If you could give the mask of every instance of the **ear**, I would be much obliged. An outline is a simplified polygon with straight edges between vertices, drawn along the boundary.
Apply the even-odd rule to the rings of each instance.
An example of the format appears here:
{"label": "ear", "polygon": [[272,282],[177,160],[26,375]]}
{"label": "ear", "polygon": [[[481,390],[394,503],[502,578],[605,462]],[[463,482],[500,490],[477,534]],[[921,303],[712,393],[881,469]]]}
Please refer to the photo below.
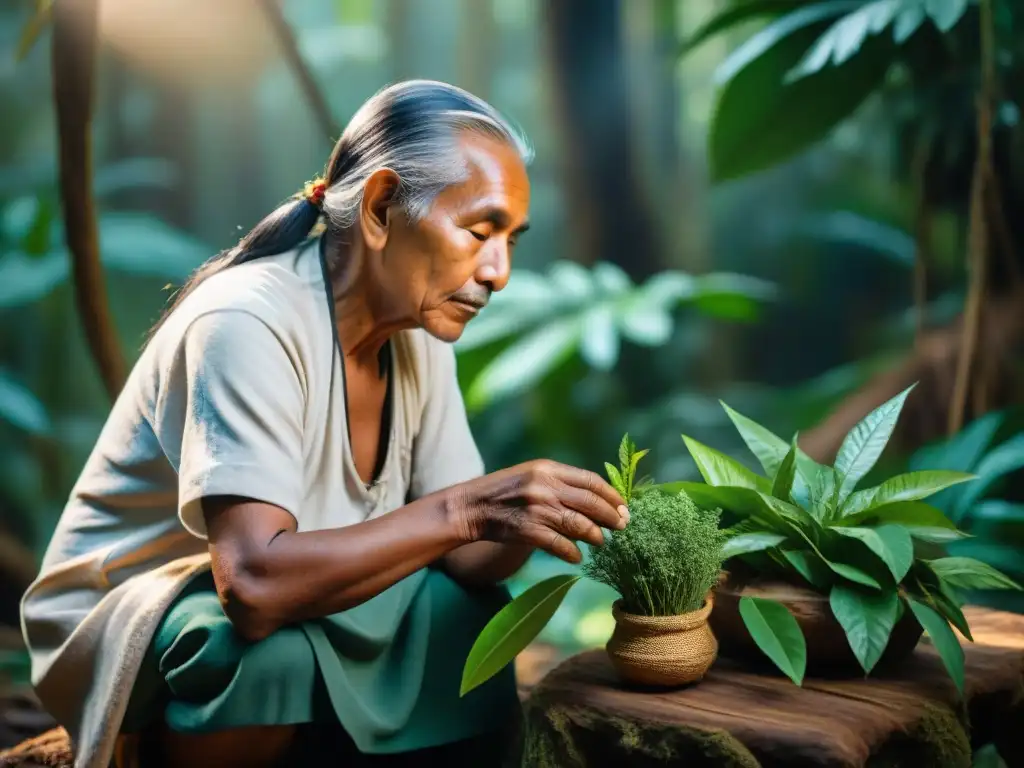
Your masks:
{"label": "ear", "polygon": [[364,242],[370,250],[379,251],[383,249],[388,237],[390,221],[389,216],[389,207],[393,204],[399,188],[400,178],[396,172],[388,168],[382,168],[371,174],[364,185],[364,191],[360,209],[360,227]]}

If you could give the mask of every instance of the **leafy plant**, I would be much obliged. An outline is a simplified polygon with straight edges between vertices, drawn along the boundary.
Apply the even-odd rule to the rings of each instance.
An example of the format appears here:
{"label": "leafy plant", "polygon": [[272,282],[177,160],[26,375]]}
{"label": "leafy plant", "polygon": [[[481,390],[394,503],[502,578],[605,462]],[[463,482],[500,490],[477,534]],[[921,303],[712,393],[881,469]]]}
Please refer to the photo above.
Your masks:
{"label": "leafy plant", "polygon": [[[889,440],[911,387],[870,413],[845,437],[833,466],[819,465],[799,449],[795,437],[788,443],[768,430],[724,405],[730,417],[766,474],[757,474],[739,462],[688,437],[683,438],[705,482],[681,482],[660,486],[667,490],[683,490],[701,505],[722,507],[732,524],[723,550],[727,558],[736,559],[755,572],[805,584],[829,597],[831,608],[864,672],[869,675],[881,657],[896,623],[908,608],[931,638],[958,689],[963,689],[963,653],[953,627],[970,640],[970,629],[961,610],[958,590],[974,588],[1021,589],[1013,580],[978,559],[946,556],[944,545],[967,537],[940,509],[923,501],[932,495],[974,479],[974,475],[952,470],[919,470],[896,475],[873,487],[858,489],[858,485],[877,462]],[[766,607],[767,599],[741,598],[741,616],[755,643],[797,684],[801,683],[806,655],[805,641],[789,611]]]}
{"label": "leafy plant", "polygon": [[726,535],[718,527],[720,510],[703,511],[683,492],[672,494],[655,490],[635,497],[631,503],[631,522],[626,528],[609,534],[603,547],[593,549],[583,568],[584,575],[614,588],[622,597],[622,610],[635,615],[654,616],[681,615],[700,609],[719,575],[723,559],[722,548]]}
{"label": "leafy plant", "polygon": [[[465,394],[467,407],[474,412],[501,399],[522,393],[546,378],[577,353],[593,370],[608,371],[618,362],[623,340],[645,347],[659,347],[668,341],[674,329],[673,309],[688,304],[707,316],[746,321],[757,316],[760,303],[774,296],[773,286],[754,277],[725,273],[696,276],[676,271],[661,272],[638,286],[617,265],[601,262],[590,269],[569,261],[556,261],[543,273],[517,270],[504,290],[495,294],[489,307],[467,329],[456,345],[460,356],[460,375],[468,378]],[[491,352],[478,364],[463,365],[467,354],[486,348]]]}
{"label": "leafy plant", "polygon": [[653,483],[649,477],[643,477],[639,482],[635,481],[636,470],[639,462],[647,454],[648,450],[638,450],[627,433],[621,441],[618,454],[619,464],[618,468],[606,461],[605,466],[607,475],[611,484],[622,497],[628,505],[636,494]]}
{"label": "leafy plant", "polygon": [[[970,556],[1003,570],[1014,579],[1024,579],[1024,504],[1020,500],[1020,481],[1024,476],[1024,433],[1020,432],[1019,414],[1014,412],[992,412],[967,424],[962,430],[949,439],[921,448],[910,457],[909,469],[918,469],[926,465],[951,470],[972,472],[978,479],[969,485],[953,487],[937,495],[931,502],[971,537],[951,543],[948,548],[951,555]],[[966,586],[971,600],[1006,607],[1024,605],[1016,596],[980,585],[980,589]]]}
{"label": "leafy plant", "polygon": [[[967,0],[826,0],[822,2],[766,0],[752,0],[727,7],[700,29],[684,46],[684,52],[717,35],[732,31],[736,26],[760,18],[769,22],[743,42],[723,63],[715,77],[721,87],[709,130],[709,150],[712,178],[721,182],[761,171],[788,160],[824,138],[873,94],[885,87],[887,74],[897,64],[909,64],[916,74],[921,68],[914,65],[931,51],[928,44],[935,32],[947,34],[960,24],[972,4]],[[933,65],[928,71],[938,81],[946,74]]]}
{"label": "leafy plant", "polygon": [[[584,564],[583,574],[620,592],[625,610],[640,615],[677,615],[699,609],[720,572],[725,533],[718,528],[720,511],[702,511],[683,491],[667,492],[646,481],[635,482],[636,465],[648,452],[637,448],[626,434],[619,445],[619,467],[606,463],[609,479],[630,504],[631,520],[624,530],[607,533],[604,546],[590,549],[590,559]],[[539,634],[560,606],[566,594],[582,577],[574,574],[560,574],[536,583],[505,606],[481,631],[466,660],[461,687],[462,696],[491,678],[507,665]]]}

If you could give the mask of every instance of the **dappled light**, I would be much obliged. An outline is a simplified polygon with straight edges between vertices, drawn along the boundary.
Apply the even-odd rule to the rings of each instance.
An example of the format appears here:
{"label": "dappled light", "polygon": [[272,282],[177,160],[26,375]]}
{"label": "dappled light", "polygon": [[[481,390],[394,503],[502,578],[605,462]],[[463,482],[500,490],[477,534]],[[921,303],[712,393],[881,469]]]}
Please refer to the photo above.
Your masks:
{"label": "dappled light", "polygon": [[220,0],[213,2],[198,0],[105,0],[99,4],[99,33],[102,43],[120,58],[123,66],[159,80],[190,88],[240,86],[253,82],[281,57],[270,28],[257,3],[247,0]]}
{"label": "dappled light", "polygon": [[1024,766],[1024,236],[1024,12],[1014,0],[33,0],[0,7],[0,571],[0,768],[148,768],[286,764],[563,766],[648,765],[1005,768]]}

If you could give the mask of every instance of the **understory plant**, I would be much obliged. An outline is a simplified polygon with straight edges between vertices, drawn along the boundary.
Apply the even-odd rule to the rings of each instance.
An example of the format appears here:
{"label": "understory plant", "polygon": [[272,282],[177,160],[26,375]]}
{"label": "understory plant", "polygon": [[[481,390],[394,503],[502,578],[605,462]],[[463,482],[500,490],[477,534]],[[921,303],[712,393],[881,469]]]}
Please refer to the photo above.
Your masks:
{"label": "understory plant", "polygon": [[672,616],[686,614],[700,609],[719,576],[723,559],[722,549],[727,534],[719,528],[720,510],[708,511],[700,509],[685,492],[670,493],[656,489],[633,497],[630,503],[631,521],[624,530],[611,532],[604,547],[590,549],[590,557],[583,567],[583,574],[616,590],[621,595],[621,609],[626,613],[644,616]]}
{"label": "understory plant", "polygon": [[[650,616],[680,615],[700,609],[719,575],[727,533],[719,528],[720,510],[704,510],[683,491],[655,486],[650,479],[636,480],[637,465],[648,451],[638,450],[626,434],[619,445],[619,465],[606,464],[609,480],[628,504],[631,522],[622,530],[606,532],[604,546],[587,548],[588,556],[582,567],[582,575],[610,586],[620,594],[622,610],[635,615]],[[507,665],[540,633],[581,575],[569,573],[551,577],[530,587],[504,607],[483,629],[466,660],[461,688],[462,695],[485,682]]]}
{"label": "understory plant", "polygon": [[[739,560],[744,569],[760,576],[804,584],[828,597],[830,606],[865,674],[870,674],[885,650],[894,627],[908,609],[931,639],[959,692],[964,686],[964,654],[953,628],[971,641],[970,628],[961,609],[960,589],[1021,589],[1014,581],[984,562],[972,558],[947,556],[944,545],[966,537],[940,509],[923,501],[934,494],[973,479],[974,475],[952,470],[921,470],[898,474],[873,487],[857,488],[881,455],[892,434],[911,387],[867,415],[846,436],[831,467],[817,463],[799,449],[795,436],[789,443],[723,404],[730,418],[765,472],[760,475],[732,458],[686,436],[682,437],[704,481],[665,484],[662,489],[684,491],[700,505],[720,507],[729,526],[724,551],[727,566]],[[782,604],[768,599],[747,596],[740,598],[740,614],[756,645],[799,686],[806,668],[806,641],[795,618]]]}

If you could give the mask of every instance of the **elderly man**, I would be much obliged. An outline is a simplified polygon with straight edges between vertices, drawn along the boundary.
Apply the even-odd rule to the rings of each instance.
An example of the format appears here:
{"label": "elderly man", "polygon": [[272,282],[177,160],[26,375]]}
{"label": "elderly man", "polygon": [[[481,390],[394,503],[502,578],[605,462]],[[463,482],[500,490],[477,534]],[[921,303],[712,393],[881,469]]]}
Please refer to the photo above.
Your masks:
{"label": "elderly man", "polygon": [[322,179],[272,213],[234,247],[205,263],[179,294],[150,337],[77,483],[22,610],[35,684],[43,703],[71,731],[79,767],[152,760],[171,766],[298,765],[314,743],[344,764],[434,757],[450,764],[496,765],[497,733],[518,707],[511,669],[460,700],[460,670],[475,636],[509,597],[497,584],[515,572],[535,547],[578,563],[577,540],[601,545],[603,528],[622,528],[629,518],[620,496],[596,474],[543,460],[487,474],[467,425],[450,344],[508,280],[513,247],[527,226],[529,190],[526,143],[491,106],[459,89],[437,82],[411,81],[380,91],[357,112],[336,145]]}

